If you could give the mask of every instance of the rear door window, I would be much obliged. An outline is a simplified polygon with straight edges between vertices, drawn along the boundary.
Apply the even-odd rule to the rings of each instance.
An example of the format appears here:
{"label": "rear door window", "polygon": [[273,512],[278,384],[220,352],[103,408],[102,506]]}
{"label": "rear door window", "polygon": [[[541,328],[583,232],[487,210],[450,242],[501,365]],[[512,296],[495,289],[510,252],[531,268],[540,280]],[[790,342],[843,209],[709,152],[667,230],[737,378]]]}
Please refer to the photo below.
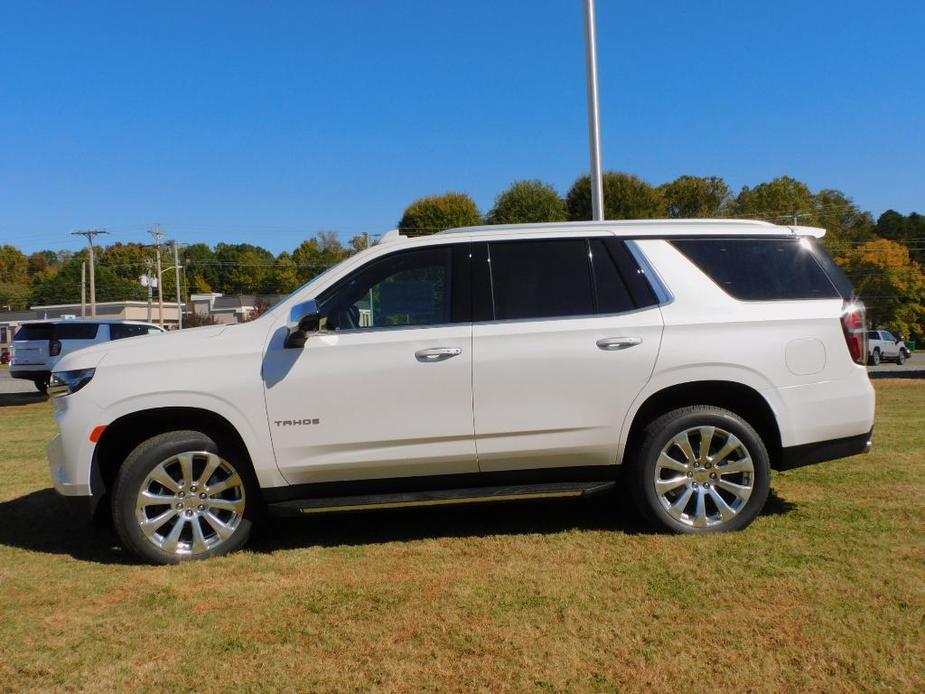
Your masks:
{"label": "rear door window", "polygon": [[740,300],[753,301],[818,299],[841,298],[840,293],[817,261],[812,245],[802,244],[798,238],[698,238],[694,239],[674,239],[670,242],[703,272],[732,297]]}
{"label": "rear door window", "polygon": [[494,242],[489,244],[491,278],[493,290],[494,316],[496,320],[529,319],[589,315],[595,314],[593,291],[587,244],[585,238]]}
{"label": "rear door window", "polygon": [[91,340],[96,338],[100,325],[96,323],[83,323],[75,322],[73,323],[67,323],[55,324],[53,328],[53,338],[60,340]]}

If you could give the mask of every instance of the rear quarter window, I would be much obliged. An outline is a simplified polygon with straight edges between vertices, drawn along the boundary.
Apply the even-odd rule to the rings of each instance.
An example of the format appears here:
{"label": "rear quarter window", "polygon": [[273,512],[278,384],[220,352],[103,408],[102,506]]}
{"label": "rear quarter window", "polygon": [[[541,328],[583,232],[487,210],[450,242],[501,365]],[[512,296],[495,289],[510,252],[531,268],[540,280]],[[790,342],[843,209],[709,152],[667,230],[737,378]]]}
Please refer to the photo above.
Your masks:
{"label": "rear quarter window", "polygon": [[840,298],[841,294],[816,259],[816,251],[811,244],[801,244],[799,238],[774,239],[733,238],[700,238],[696,239],[672,239],[670,243],[732,297],[745,301],[820,299]]}
{"label": "rear quarter window", "polygon": [[145,335],[149,334],[149,326],[130,324],[110,324],[110,339],[115,340]]}

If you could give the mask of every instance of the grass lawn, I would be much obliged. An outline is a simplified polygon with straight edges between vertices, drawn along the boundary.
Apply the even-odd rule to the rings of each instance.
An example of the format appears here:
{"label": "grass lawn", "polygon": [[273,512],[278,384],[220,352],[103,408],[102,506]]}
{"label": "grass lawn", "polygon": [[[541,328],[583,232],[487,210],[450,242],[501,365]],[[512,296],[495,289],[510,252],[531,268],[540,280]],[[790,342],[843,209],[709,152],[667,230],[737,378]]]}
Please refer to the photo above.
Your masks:
{"label": "grass lawn", "polygon": [[743,533],[706,537],[672,537],[647,533],[611,498],[321,516],[280,523],[245,552],[210,562],[158,568],[133,564],[116,545],[110,530],[95,532],[73,520],[51,490],[43,449],[54,428],[49,404],[0,406],[0,691],[30,689],[127,690],[461,690],[506,691],[709,690],[924,691],[925,680],[925,382],[888,380],[876,382],[879,412],[873,454],[774,475],[768,511]]}

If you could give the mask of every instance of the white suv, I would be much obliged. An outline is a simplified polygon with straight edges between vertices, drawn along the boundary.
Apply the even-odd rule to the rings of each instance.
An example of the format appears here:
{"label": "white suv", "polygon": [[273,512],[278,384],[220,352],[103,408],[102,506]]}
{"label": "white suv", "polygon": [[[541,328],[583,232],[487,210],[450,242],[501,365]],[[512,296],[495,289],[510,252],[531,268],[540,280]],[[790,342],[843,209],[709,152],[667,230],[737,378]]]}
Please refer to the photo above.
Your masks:
{"label": "white suv", "polygon": [[877,331],[868,331],[867,335],[868,347],[868,364],[876,366],[884,360],[894,361],[899,365],[903,365],[909,355],[909,351],[902,339],[894,337],[889,331],[881,330]]}
{"label": "white suv", "polygon": [[51,385],[60,432],[48,449],[55,489],[88,511],[110,513],[124,545],[146,561],[165,563],[215,556],[242,547],[261,512],[294,515],[328,511],[593,494],[624,484],[654,526],[684,534],[743,529],[760,513],[769,491],[770,472],[863,452],[870,446],[875,396],[866,372],[864,313],[844,275],[812,240],[823,230],[751,222],[702,220],[586,223],[467,228],[411,240],[394,233],[308,283],[253,323],[186,330],[157,339],[104,344],[69,355],[56,366]]}
{"label": "white suv", "polygon": [[61,319],[50,321],[35,321],[24,323],[15,334],[13,340],[13,356],[10,366],[10,377],[32,381],[40,392],[45,392],[52,371],[60,360],[69,353],[98,343],[151,334],[164,333],[163,329],[151,323],[119,320],[75,319]]}

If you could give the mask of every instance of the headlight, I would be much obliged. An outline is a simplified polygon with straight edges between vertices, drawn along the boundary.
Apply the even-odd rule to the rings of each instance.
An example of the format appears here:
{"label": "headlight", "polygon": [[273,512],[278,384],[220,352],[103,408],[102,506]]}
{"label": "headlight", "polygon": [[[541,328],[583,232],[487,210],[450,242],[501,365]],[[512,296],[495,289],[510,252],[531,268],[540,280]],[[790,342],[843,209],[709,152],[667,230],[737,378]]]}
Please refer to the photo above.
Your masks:
{"label": "headlight", "polygon": [[48,395],[52,397],[61,397],[75,393],[86,385],[91,380],[95,372],[94,368],[69,371],[57,372],[52,372],[49,382],[47,390]]}

